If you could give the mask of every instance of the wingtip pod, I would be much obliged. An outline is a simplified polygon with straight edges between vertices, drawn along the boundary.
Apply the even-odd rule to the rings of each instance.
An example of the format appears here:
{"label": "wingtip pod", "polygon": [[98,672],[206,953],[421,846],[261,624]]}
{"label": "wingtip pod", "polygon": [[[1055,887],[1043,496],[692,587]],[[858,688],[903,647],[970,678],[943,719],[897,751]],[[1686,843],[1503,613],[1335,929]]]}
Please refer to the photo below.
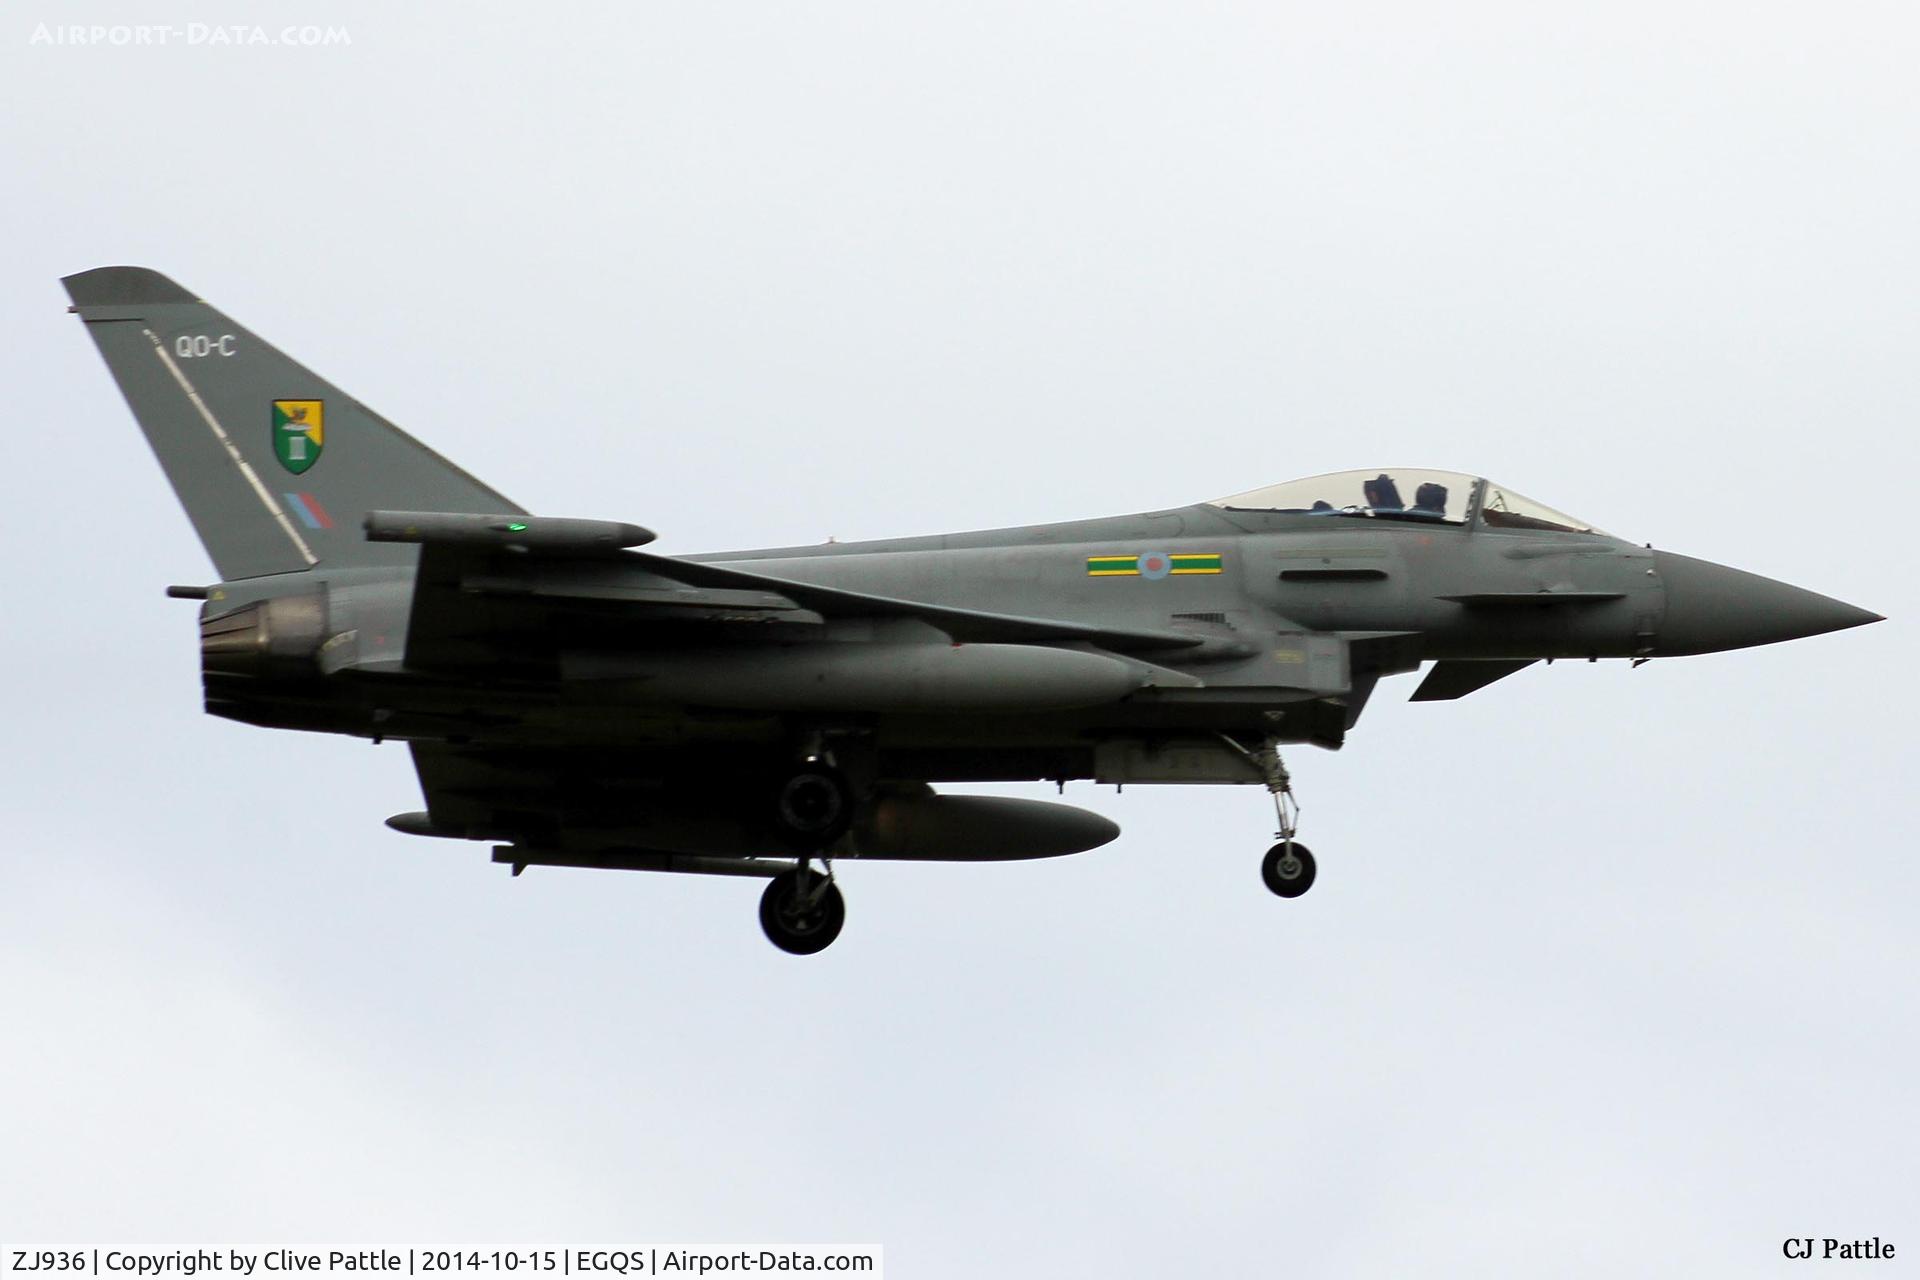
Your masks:
{"label": "wingtip pod", "polygon": [[652,531],[629,523],[588,519],[544,517],[521,514],[477,514],[411,511],[369,511],[362,523],[367,541],[375,542],[507,547],[573,553],[609,551],[646,545],[657,537]]}
{"label": "wingtip pod", "polygon": [[197,297],[166,276],[149,268],[134,266],[106,266],[63,277],[62,283],[75,307],[192,303],[200,301]]}

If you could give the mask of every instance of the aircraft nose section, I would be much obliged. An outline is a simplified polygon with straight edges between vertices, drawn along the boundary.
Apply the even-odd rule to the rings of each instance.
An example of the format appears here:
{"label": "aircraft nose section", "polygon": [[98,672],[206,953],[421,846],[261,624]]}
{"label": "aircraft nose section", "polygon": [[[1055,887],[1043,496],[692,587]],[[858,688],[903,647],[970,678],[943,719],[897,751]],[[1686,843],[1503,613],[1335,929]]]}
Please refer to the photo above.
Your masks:
{"label": "aircraft nose section", "polygon": [[1775,643],[1881,621],[1881,615],[1781,582],[1722,565],[1668,552],[1654,551],[1655,570],[1666,592],[1666,612],[1657,632],[1655,653],[1662,656],[1697,654]]}

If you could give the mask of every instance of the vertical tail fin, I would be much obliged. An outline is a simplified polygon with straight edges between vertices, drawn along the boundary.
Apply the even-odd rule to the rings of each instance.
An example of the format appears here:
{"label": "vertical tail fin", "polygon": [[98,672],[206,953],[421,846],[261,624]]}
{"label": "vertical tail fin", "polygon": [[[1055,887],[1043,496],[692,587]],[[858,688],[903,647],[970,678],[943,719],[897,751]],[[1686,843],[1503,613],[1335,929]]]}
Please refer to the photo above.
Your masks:
{"label": "vertical tail fin", "polygon": [[517,514],[520,508],[159,273],[140,267],[102,267],[62,280],[222,578],[230,580],[327,567],[411,564],[414,547],[365,541],[360,524],[366,511],[383,509]]}

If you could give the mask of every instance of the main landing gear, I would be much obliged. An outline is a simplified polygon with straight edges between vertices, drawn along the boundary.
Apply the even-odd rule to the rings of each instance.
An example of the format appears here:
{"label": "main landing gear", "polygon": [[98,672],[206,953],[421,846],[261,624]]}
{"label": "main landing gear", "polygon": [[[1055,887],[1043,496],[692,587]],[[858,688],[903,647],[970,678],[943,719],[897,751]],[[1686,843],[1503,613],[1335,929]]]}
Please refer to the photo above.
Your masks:
{"label": "main landing gear", "polygon": [[838,937],[845,920],[845,902],[829,871],[823,873],[812,871],[804,858],[795,868],[772,879],[762,894],[759,911],[762,928],[773,945],[794,955],[811,955],[825,949]]}
{"label": "main landing gear", "polygon": [[[838,937],[845,920],[845,902],[835,882],[826,852],[848,832],[855,817],[856,799],[847,777],[817,747],[809,750],[800,763],[777,783],[772,791],[771,824],[783,842],[800,856],[792,868],[773,877],[762,894],[759,911],[763,931],[774,945],[792,954],[811,955],[825,949]],[[824,870],[816,872],[808,864],[818,856]]]}

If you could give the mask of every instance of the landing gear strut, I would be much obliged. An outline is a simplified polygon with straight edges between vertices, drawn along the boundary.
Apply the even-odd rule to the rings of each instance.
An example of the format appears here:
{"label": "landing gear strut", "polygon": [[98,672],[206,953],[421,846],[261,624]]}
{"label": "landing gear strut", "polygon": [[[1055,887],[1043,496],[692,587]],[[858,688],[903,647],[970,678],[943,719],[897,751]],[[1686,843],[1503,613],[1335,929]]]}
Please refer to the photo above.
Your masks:
{"label": "landing gear strut", "polygon": [[825,874],[811,870],[803,858],[794,870],[771,879],[762,895],[759,911],[762,928],[773,945],[794,955],[811,955],[827,948],[837,937],[845,921],[845,902],[832,878],[830,865]]}

